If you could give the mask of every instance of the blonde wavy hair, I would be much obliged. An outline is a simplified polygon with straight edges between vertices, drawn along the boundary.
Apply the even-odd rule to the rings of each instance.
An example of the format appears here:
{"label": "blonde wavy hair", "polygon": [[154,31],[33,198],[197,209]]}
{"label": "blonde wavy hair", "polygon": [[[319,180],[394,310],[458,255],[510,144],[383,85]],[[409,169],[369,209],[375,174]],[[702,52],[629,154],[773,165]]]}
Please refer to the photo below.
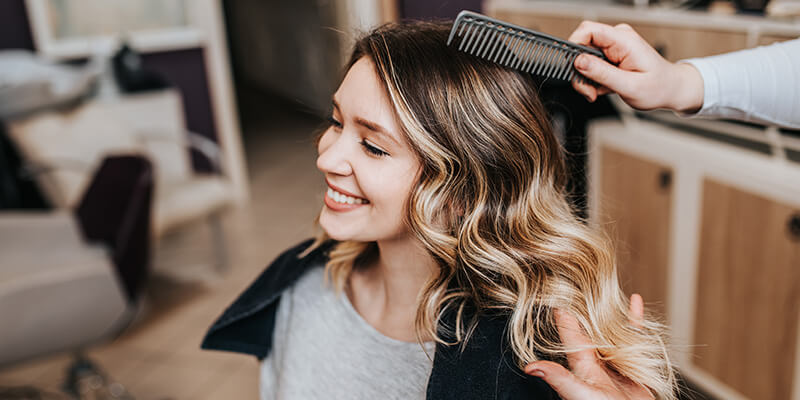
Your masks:
{"label": "blonde wavy hair", "polygon": [[[559,340],[553,310],[564,310],[577,319],[606,367],[649,389],[657,398],[675,399],[675,376],[666,351],[662,326],[648,318],[636,325],[629,322],[628,301],[619,286],[613,248],[605,236],[579,219],[567,199],[564,152],[554,136],[532,77],[446,47],[450,24],[421,22],[383,25],[357,41],[346,70],[362,57],[371,58],[392,102],[406,140],[421,161],[421,173],[407,200],[406,225],[438,263],[438,270],[420,294],[415,326],[419,337],[432,337],[441,344],[467,343],[480,315],[504,315],[508,317],[507,336],[520,367],[533,360],[548,359],[564,362],[565,353],[579,349],[566,349]],[[377,257],[377,243],[339,242],[330,250],[326,272],[337,291],[342,292],[352,271]],[[455,313],[455,326],[443,326],[443,315]],[[323,232],[309,251],[330,239]]]}

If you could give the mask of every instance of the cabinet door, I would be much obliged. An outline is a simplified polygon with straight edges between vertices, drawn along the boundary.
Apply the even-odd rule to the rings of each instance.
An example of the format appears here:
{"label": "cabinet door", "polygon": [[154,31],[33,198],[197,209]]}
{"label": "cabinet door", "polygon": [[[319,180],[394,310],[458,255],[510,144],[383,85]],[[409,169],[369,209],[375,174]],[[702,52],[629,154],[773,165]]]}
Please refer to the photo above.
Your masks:
{"label": "cabinet door", "polygon": [[580,17],[575,17],[554,15],[538,14],[530,12],[526,12],[499,10],[490,15],[490,16],[519,26],[535,30],[563,39],[567,39],[578,26],[582,20]]}
{"label": "cabinet door", "polygon": [[[725,31],[709,29],[693,28],[646,22],[630,22],[631,26],[649,43],[658,50],[666,58],[671,61],[675,61],[688,58],[714,55],[743,49],[747,47],[746,33],[742,32]],[[601,22],[615,25],[624,21],[605,19]]]}
{"label": "cabinet door", "polygon": [[668,167],[609,148],[603,147],[601,151],[602,163],[600,174],[599,207],[599,219],[616,243],[620,280],[626,293],[640,293],[648,304],[648,310],[663,314],[666,310],[668,281],[667,276],[669,244],[672,172]]}
{"label": "cabinet door", "polygon": [[707,179],[703,185],[702,222],[699,255],[693,358],[697,365],[737,391],[753,399],[790,399],[795,362],[798,316],[800,307],[800,208],[795,208]]}
{"label": "cabinet door", "polygon": [[761,46],[789,40],[795,39],[799,36],[792,35],[770,34],[761,34],[758,39],[758,45]]}

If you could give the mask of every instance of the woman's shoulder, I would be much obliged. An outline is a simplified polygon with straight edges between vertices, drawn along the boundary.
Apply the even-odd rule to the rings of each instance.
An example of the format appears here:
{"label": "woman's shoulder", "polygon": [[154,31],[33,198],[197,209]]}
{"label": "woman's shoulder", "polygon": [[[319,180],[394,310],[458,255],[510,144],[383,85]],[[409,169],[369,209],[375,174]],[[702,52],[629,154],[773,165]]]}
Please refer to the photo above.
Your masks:
{"label": "woman's shoulder", "polygon": [[210,328],[202,344],[202,348],[235,351],[253,354],[262,359],[269,352],[276,308],[281,295],[309,270],[314,267],[324,265],[328,252],[335,242],[331,241],[317,243],[312,239],[308,239],[282,252],[261,274],[223,313]]}
{"label": "woman's shoulder", "polygon": [[313,238],[308,238],[288,248],[279,254],[267,267],[267,269],[277,265],[282,265],[286,263],[293,263],[302,264],[304,263],[324,261],[327,259],[327,253],[336,242],[332,240],[322,241],[321,242]]}
{"label": "woman's shoulder", "polygon": [[307,239],[287,249],[278,255],[242,294],[236,302],[249,303],[262,303],[266,300],[268,301],[277,296],[301,277],[312,267],[324,265],[328,258],[328,252],[335,242],[330,240],[319,243],[313,239]]}
{"label": "woman's shoulder", "polygon": [[274,283],[282,283],[285,278],[298,278],[310,267],[323,265],[327,262],[330,249],[337,243],[333,240],[319,241],[313,238],[309,238],[298,243],[284,250],[269,263],[259,277],[253,282],[253,286],[257,286],[265,281],[275,281],[276,279],[280,281]]}

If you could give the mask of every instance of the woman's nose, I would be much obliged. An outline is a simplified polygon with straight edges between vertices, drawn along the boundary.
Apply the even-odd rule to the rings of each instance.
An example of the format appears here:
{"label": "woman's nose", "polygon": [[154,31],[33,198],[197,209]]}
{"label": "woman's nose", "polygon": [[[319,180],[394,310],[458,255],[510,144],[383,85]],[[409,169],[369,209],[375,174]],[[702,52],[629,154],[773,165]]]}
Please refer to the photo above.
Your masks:
{"label": "woman's nose", "polygon": [[342,138],[345,135],[328,132],[321,138],[319,145],[319,155],[317,159],[317,168],[324,173],[346,176],[352,174],[352,168],[349,159],[349,150],[346,145],[347,141]]}

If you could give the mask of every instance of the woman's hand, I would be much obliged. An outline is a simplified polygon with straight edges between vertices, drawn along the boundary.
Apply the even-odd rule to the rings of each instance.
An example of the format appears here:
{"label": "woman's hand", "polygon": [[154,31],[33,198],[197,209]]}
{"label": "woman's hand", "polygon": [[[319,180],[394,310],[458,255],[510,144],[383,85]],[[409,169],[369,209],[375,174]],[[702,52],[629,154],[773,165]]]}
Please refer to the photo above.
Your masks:
{"label": "woman's hand", "polygon": [[579,56],[574,63],[577,70],[601,86],[596,87],[588,83],[573,80],[573,87],[591,102],[599,96],[611,92],[617,93],[626,103],[635,108],[645,110],[660,108],[666,108],[682,112],[693,112],[702,107],[704,92],[702,75],[691,65],[684,63],[675,64],[666,60],[627,24],[613,26],[585,20],[572,34],[568,40],[583,45],[599,48],[615,66],[605,62],[597,57],[586,54]]}
{"label": "woman's hand", "polygon": [[[568,354],[567,359],[571,372],[555,362],[545,361],[539,361],[528,364],[525,368],[525,373],[542,378],[565,400],[584,399],[654,399],[653,395],[645,388],[605,368],[597,357],[588,338],[583,333],[576,319],[563,311],[556,311],[556,321],[561,339],[564,345],[568,347],[588,347],[584,350]],[[630,300],[630,315],[631,323],[638,325],[643,317],[644,306],[641,296],[633,293]]]}

